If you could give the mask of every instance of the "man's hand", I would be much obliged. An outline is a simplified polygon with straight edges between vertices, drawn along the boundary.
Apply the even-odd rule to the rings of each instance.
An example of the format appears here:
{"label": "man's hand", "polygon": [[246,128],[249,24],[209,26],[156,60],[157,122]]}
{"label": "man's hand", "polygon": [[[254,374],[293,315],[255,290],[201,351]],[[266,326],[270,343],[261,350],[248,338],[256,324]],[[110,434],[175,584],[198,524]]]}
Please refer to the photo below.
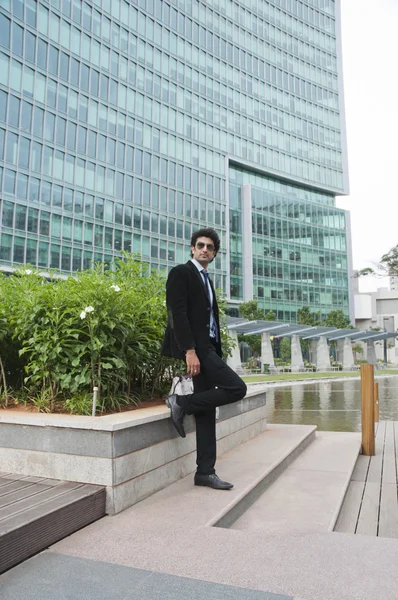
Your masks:
{"label": "man's hand", "polygon": [[194,376],[198,375],[200,372],[200,362],[197,356],[195,349],[191,348],[193,349],[189,349],[186,353],[186,356],[187,374]]}

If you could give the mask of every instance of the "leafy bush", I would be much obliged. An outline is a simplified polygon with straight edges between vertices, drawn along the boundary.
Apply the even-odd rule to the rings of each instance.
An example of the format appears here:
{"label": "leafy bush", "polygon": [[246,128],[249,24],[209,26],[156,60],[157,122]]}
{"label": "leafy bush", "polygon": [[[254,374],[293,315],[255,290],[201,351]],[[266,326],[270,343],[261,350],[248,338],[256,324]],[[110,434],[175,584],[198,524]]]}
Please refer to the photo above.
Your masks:
{"label": "leafy bush", "polygon": [[91,395],[86,392],[82,392],[74,395],[74,396],[65,400],[64,404],[64,408],[71,414],[84,415],[89,416],[92,412],[92,403],[93,399]]}
{"label": "leafy bush", "polygon": [[344,370],[343,369],[343,364],[337,361],[331,360],[331,367],[335,367],[340,371]]}
{"label": "leafy bush", "polygon": [[317,368],[315,364],[311,363],[308,361],[304,360],[304,365],[305,369],[310,370],[308,371],[316,372]]}
{"label": "leafy bush", "polygon": [[128,255],[115,262],[113,270],[105,270],[101,264],[63,280],[52,274],[48,280],[30,269],[21,270],[8,277],[2,275],[0,279],[0,349],[4,374],[0,371],[0,381],[4,395],[9,357],[19,355],[17,369],[25,374],[24,382],[34,403],[42,410],[53,410],[59,398],[69,400],[67,407],[69,411],[75,404],[80,415],[88,413],[84,403],[71,401],[80,394],[91,394],[94,386],[98,386],[102,409],[107,411],[107,399],[122,394],[124,398],[136,402],[136,394],[161,394],[170,378],[170,369],[166,370],[160,355],[160,346],[166,320],[164,289],[164,276],[155,272],[149,273],[147,268],[136,256]]}
{"label": "leafy bush", "polygon": [[[117,259],[110,269],[105,269],[103,263],[64,279],[52,272],[47,280],[36,271],[24,268],[10,276],[0,275],[0,403],[4,405],[25,387],[25,396],[41,411],[65,410],[77,414],[90,414],[93,388],[98,387],[98,412],[121,410],[124,405],[138,404],[139,400],[149,397],[159,397],[169,389],[171,380],[177,371],[184,371],[184,364],[162,358],[160,352],[167,316],[165,301],[165,274],[153,271],[135,255],[126,255],[121,259]],[[221,333],[228,353],[232,344],[224,326]],[[14,389],[11,396],[8,390],[8,380]],[[225,301],[221,301],[222,314]]]}
{"label": "leafy bush", "polygon": [[256,370],[261,369],[261,362],[259,358],[254,357],[250,357],[244,366],[248,369],[251,370]]}
{"label": "leafy bush", "polygon": [[275,365],[278,366],[289,366],[291,365],[291,361],[289,360],[283,360],[285,359],[275,357],[274,360]]}

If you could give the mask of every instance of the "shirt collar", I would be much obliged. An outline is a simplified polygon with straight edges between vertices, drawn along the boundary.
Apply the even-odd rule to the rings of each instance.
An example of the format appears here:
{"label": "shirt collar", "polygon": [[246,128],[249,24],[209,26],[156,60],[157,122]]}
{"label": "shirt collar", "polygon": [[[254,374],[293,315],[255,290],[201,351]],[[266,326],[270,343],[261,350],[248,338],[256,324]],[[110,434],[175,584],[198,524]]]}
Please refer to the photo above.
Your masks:
{"label": "shirt collar", "polygon": [[205,269],[204,269],[202,265],[194,258],[191,258],[191,261],[195,266],[198,270],[200,272],[207,270]]}

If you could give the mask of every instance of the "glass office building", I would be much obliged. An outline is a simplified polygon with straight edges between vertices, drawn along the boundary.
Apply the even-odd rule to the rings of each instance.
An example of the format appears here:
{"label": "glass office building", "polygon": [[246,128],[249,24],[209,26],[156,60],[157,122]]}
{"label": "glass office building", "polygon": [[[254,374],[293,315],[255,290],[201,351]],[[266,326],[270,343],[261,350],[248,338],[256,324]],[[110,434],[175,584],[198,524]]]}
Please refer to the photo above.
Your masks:
{"label": "glass office building", "polygon": [[91,266],[92,261],[110,261],[123,250],[140,253],[153,268],[166,270],[189,257],[190,232],[207,224],[219,230],[223,248],[215,262],[215,284],[225,290],[232,306],[254,297],[265,309],[274,309],[280,319],[292,321],[303,304],[325,313],[336,308],[349,312],[349,215],[335,207],[335,196],[348,193],[340,49],[339,2],[332,0],[136,0],[0,0],[0,267],[7,270],[29,262],[43,270],[56,268],[66,273]]}

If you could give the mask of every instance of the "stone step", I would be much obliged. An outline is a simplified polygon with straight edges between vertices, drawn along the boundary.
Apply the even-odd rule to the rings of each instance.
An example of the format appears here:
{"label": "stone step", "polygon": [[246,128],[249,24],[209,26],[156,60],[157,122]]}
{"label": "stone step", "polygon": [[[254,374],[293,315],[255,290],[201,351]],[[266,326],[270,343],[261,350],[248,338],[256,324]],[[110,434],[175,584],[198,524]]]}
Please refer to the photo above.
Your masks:
{"label": "stone step", "polygon": [[192,511],[194,510],[196,526],[207,526],[230,527],[247,509],[275,480],[315,438],[316,427],[299,425],[268,425],[265,432],[224,454],[218,459],[216,467],[217,473],[222,480],[231,481],[235,487],[228,491],[218,491],[203,487],[193,486],[193,473],[135,505],[129,516],[135,522],[142,522],[148,519],[151,523],[151,528],[162,527],[183,527],[186,522],[186,527],[192,527]]}
{"label": "stone step", "polygon": [[261,530],[271,534],[319,533],[333,530],[349,484],[360,450],[361,442],[359,433],[326,432],[317,432],[315,441],[298,456],[268,490],[233,524],[232,528],[242,530]]}

